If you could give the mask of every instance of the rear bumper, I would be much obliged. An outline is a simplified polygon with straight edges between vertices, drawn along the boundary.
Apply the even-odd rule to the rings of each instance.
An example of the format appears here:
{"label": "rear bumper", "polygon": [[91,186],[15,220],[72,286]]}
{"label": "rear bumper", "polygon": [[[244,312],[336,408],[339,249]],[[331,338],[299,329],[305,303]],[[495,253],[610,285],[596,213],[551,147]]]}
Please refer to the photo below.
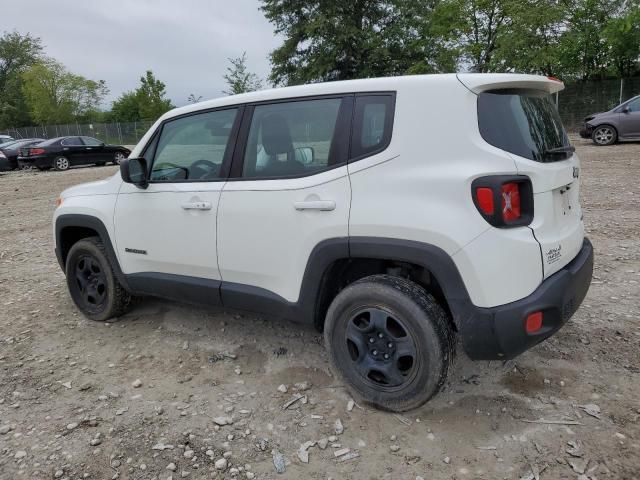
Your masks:
{"label": "rear bumper", "polygon": [[17,157],[18,168],[33,167],[41,168],[44,167],[52,167],[52,159],[48,156],[35,156],[31,157]]}
{"label": "rear bumper", "polygon": [[[465,352],[471,358],[477,360],[506,359],[512,358],[541,342],[557,332],[572,316],[585,298],[591,282],[593,266],[593,249],[589,240],[585,238],[582,248],[578,254],[568,265],[545,280],[531,295],[518,301],[492,308],[481,308],[469,305],[459,326]],[[531,335],[525,331],[525,321],[528,315],[539,311],[543,312],[543,324],[541,329]]]}

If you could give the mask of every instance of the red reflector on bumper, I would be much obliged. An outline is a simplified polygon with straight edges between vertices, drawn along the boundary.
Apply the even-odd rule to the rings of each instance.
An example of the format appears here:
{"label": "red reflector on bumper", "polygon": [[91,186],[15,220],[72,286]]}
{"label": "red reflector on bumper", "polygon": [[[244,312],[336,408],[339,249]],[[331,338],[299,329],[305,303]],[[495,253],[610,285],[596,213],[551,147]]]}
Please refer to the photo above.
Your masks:
{"label": "red reflector on bumper", "polygon": [[543,320],[543,312],[535,312],[528,315],[526,319],[525,327],[527,334],[531,334],[537,332],[542,328]]}

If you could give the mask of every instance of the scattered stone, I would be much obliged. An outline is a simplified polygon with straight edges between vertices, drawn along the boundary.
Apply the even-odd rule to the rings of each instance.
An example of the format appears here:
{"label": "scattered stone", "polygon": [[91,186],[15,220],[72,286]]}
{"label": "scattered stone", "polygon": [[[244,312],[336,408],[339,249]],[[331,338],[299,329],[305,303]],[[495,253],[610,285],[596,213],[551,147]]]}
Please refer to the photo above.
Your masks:
{"label": "scattered stone", "polygon": [[4,425],[0,427],[0,435],[4,435],[8,433],[12,430],[12,427],[9,425]]}
{"label": "scattered stone", "polygon": [[225,416],[221,416],[213,418],[213,422],[217,425],[220,426],[231,425],[233,424],[233,420],[231,417]]}
{"label": "scattered stone", "polygon": [[347,411],[350,412],[354,409],[355,403],[352,399],[348,401],[347,407]]}
{"label": "scattered stone", "polygon": [[14,458],[19,460],[20,459],[24,458],[27,456],[27,452],[22,450],[20,450],[15,453]]}
{"label": "scattered stone", "polygon": [[183,454],[183,456],[188,459],[194,458],[193,457],[195,453],[193,450],[187,449]]}
{"label": "scattered stone", "polygon": [[93,446],[97,446],[101,444],[102,442],[102,440],[98,437],[97,437],[90,440],[90,445]]}
{"label": "scattered stone", "polygon": [[449,458],[448,456],[443,459],[443,460],[445,464],[450,464],[451,461],[450,456]]}
{"label": "scattered stone", "polygon": [[145,471],[147,468],[146,464],[143,463],[139,465],[139,469],[143,471]]}
{"label": "scattered stone", "polygon": [[323,438],[319,440],[318,440],[317,444],[320,449],[325,450],[328,445],[328,440],[327,438]]}
{"label": "scattered stone", "polygon": [[132,381],[132,387],[135,388],[140,388],[142,385],[142,381],[140,379],[136,379],[133,383]]}
{"label": "scattered stone", "polygon": [[70,389],[72,388],[72,386],[71,382],[63,382],[65,383],[61,383],[65,388]]}
{"label": "scattered stone", "polygon": [[215,461],[214,465],[217,470],[221,470],[222,471],[227,469],[228,463],[227,459],[226,458],[222,458]]}
{"label": "scattered stone", "polygon": [[400,449],[401,448],[397,445],[391,445],[389,448],[391,452],[398,452]]}
{"label": "scattered stone", "polygon": [[585,405],[577,405],[577,407],[581,408],[585,413],[595,418],[600,419],[601,419],[601,411],[600,407],[596,404],[587,404]]}
{"label": "scattered stone", "polygon": [[54,474],[54,478],[59,478],[63,476],[64,475],[64,471],[62,470],[56,470]]}
{"label": "scattered stone", "polygon": [[68,424],[66,427],[67,430],[73,430],[78,427],[78,423],[75,422]]}
{"label": "scattered stone", "polygon": [[360,456],[360,453],[356,451],[352,451],[336,459],[337,462],[343,462],[356,458]]}
{"label": "scattered stone", "polygon": [[166,469],[171,471],[175,471],[177,468],[175,463],[172,462],[167,465]]}
{"label": "scattered stone", "polygon": [[182,347],[183,350],[188,350],[189,346],[189,342],[188,341],[184,341]]}
{"label": "scattered stone", "polygon": [[569,464],[575,473],[582,474],[584,474],[589,460],[574,458],[573,459],[569,459],[567,460]]}
{"label": "scattered stone", "polygon": [[343,433],[344,432],[344,428],[342,423],[340,419],[335,420],[334,429],[334,430],[337,436]]}
{"label": "scattered stone", "polygon": [[284,473],[286,469],[286,462],[285,458],[283,454],[275,450],[272,453],[272,457],[274,466],[277,473],[280,474]]}
{"label": "scattered stone", "polygon": [[309,382],[305,381],[303,382],[295,383],[294,386],[295,389],[299,391],[304,391],[308,390],[311,386],[311,384]]}
{"label": "scattered stone", "polygon": [[287,393],[288,391],[288,387],[284,384],[282,384],[278,386],[277,390],[282,393]]}
{"label": "scattered stone", "polygon": [[157,450],[161,451],[166,450],[171,450],[175,447],[173,445],[161,443],[158,443],[152,446],[152,450]]}
{"label": "scattered stone", "polygon": [[309,459],[309,454],[308,449],[316,444],[316,442],[314,441],[307,441],[300,445],[299,449],[297,453],[299,460],[304,463],[308,463]]}

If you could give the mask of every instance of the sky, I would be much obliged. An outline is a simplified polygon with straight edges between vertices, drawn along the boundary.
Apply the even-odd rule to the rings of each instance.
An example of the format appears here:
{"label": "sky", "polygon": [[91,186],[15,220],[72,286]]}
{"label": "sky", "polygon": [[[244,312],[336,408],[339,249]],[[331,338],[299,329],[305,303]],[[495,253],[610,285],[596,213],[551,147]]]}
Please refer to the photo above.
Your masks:
{"label": "sky", "polygon": [[61,62],[72,72],[94,80],[105,80],[110,91],[105,102],[105,108],[122,93],[139,87],[139,78],[150,68],[155,76],[166,84],[167,95],[176,106],[184,105],[191,93],[206,99],[222,96],[225,85],[222,77],[226,72],[229,57],[239,57],[246,50],[249,70],[265,80],[270,70],[268,54],[281,43],[273,32],[273,28],[259,9],[259,0],[20,0],[2,2],[0,17],[0,31],[28,32],[41,38],[47,55]]}

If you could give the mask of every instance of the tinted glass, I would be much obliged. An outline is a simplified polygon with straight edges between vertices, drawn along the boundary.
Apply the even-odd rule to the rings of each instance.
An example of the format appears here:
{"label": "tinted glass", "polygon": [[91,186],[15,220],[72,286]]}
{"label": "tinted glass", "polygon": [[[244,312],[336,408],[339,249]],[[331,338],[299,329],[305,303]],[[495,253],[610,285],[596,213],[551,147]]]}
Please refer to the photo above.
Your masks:
{"label": "tinted glass", "polygon": [[47,140],[44,141],[39,144],[41,146],[50,146],[59,142],[62,142],[60,141],[65,139],[64,138],[58,137],[56,138],[55,138]]}
{"label": "tinted glass", "polygon": [[151,181],[179,181],[183,180],[202,181],[217,179],[220,175],[221,168],[236,115],[237,109],[224,110],[192,115],[168,122],[163,127],[156,149],[151,174]]}
{"label": "tinted glass", "polygon": [[61,143],[64,146],[81,146],[84,144],[83,143],[79,137],[68,137],[64,139],[63,139]]}
{"label": "tinted glass", "polygon": [[563,160],[570,157],[573,153],[560,151],[566,147],[570,147],[570,143],[556,108],[550,95],[536,91],[500,90],[482,93],[478,96],[478,115],[480,132],[485,141],[492,145],[509,152],[535,161],[544,162]]}
{"label": "tinted glass", "polygon": [[355,105],[354,132],[351,148],[351,157],[356,158],[377,153],[385,149],[388,145],[391,139],[393,115],[393,95],[368,95],[366,96],[357,96]]}
{"label": "tinted glass", "polygon": [[629,111],[634,112],[640,111],[640,97],[637,98],[631,101],[626,105],[629,109]]}
{"label": "tinted glass", "polygon": [[82,137],[82,139],[85,145],[90,146],[98,146],[102,145],[102,142],[94,138],[90,137]]}
{"label": "tinted glass", "polygon": [[255,106],[244,157],[243,177],[280,177],[312,174],[330,167],[330,152],[342,99],[322,99]]}

